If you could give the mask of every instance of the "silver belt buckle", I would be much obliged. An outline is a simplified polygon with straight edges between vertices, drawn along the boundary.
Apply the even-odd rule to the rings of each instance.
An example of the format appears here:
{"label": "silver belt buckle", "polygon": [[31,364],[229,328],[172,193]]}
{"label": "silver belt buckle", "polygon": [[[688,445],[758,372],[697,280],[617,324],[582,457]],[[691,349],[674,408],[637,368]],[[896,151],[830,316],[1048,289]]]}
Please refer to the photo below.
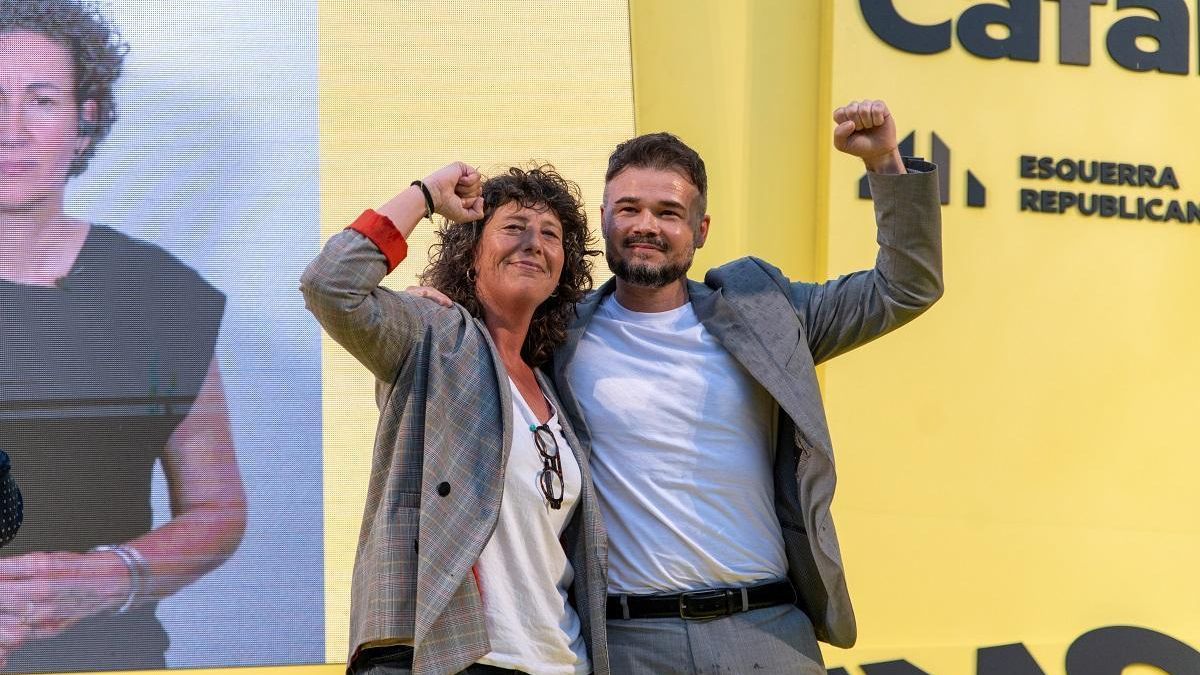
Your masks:
{"label": "silver belt buckle", "polygon": [[731,607],[733,589],[713,589],[680,593],[679,612],[681,618],[687,620],[699,620],[716,618],[732,614]]}

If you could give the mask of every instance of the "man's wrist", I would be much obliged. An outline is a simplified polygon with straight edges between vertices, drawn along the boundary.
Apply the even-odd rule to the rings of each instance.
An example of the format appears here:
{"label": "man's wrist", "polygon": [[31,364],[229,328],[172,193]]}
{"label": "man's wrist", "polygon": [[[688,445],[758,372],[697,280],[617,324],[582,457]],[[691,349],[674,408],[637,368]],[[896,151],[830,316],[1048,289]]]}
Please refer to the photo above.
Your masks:
{"label": "man's wrist", "polygon": [[903,174],[907,173],[904,164],[903,159],[898,149],[893,149],[892,152],[873,158],[863,158],[864,164],[869,172],[880,174]]}

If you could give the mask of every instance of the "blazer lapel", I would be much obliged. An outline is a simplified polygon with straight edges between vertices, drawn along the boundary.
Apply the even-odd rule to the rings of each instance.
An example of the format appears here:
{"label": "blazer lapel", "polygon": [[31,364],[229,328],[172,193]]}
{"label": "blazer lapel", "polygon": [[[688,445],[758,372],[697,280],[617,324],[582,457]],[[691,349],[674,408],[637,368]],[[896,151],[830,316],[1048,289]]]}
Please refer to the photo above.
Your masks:
{"label": "blazer lapel", "polygon": [[561,394],[563,385],[566,365],[570,362],[591,319],[597,310],[602,299],[615,290],[615,279],[610,279],[595,291],[591,293],[576,305],[576,317],[568,327],[566,341],[556,350],[553,358],[555,379]]}
{"label": "blazer lapel", "polygon": [[714,290],[703,284],[689,280],[688,287],[691,302],[698,317],[707,330],[719,340],[724,348],[778,401],[785,392],[780,391],[776,384],[780,380],[785,364],[776,363],[755,332],[751,330],[732,303],[726,300],[720,289]]}
{"label": "blazer lapel", "polygon": [[799,405],[800,395],[787,371],[786,363],[778,362],[734,304],[724,297],[722,289],[715,290],[704,284],[689,280],[688,287],[691,302],[702,324],[774,399],[802,428],[815,428],[816,421],[811,419],[804,406]]}
{"label": "blazer lapel", "polygon": [[573,358],[589,323],[597,310],[602,299],[613,292],[615,288],[615,279],[610,279],[576,306],[576,317],[568,327],[566,341],[555,351],[552,362],[552,377],[565,411],[574,427],[575,434],[580,437],[585,454],[590,454],[590,433],[577,400],[566,374],[566,368]]}
{"label": "blazer lapel", "polygon": [[[427,568],[417,574],[417,608],[414,621],[414,641],[418,645],[435,632],[448,607],[456,597],[467,602],[479,602],[478,593],[462,596],[464,583],[477,559],[472,547],[463,544],[465,537],[482,537],[476,543],[480,552],[491,537],[498,522],[503,486],[503,473],[511,450],[512,436],[512,399],[508,376],[493,341],[482,321],[473,317],[460,307],[464,322],[478,331],[478,350],[474,356],[479,362],[487,361],[496,380],[498,400],[496,404],[501,416],[500,438],[482,438],[465,454],[450,457],[426,447],[423,481],[427,484],[451,474],[465,482],[457,487],[463,494],[458,497],[459,509],[466,509],[486,530],[459,531],[447,523],[434,520],[423,509],[420,522],[421,564]],[[438,547],[433,543],[440,540],[458,540],[458,547]],[[497,441],[500,446],[500,457],[493,456]],[[439,554],[450,550],[451,555]]]}

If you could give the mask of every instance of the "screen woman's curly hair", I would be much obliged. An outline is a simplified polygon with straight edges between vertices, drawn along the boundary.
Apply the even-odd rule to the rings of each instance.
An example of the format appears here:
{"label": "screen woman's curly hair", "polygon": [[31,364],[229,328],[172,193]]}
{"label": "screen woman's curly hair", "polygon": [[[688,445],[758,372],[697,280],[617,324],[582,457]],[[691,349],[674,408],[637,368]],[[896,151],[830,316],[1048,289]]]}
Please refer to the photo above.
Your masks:
{"label": "screen woman's curly hair", "polygon": [[109,133],[116,118],[113,85],[120,76],[128,47],[117,30],[103,14],[97,4],[88,0],[0,0],[0,35],[23,31],[40,34],[58,43],[70,54],[74,65],[75,103],[81,110],[85,102],[94,101],[97,107],[95,122],[80,121],[80,135],[91,139],[88,147],[75,158],[70,168],[69,176],[79,175],[85,170],[98,145]]}
{"label": "screen woman's curly hair", "polygon": [[482,317],[482,307],[476,294],[475,283],[467,275],[474,265],[477,249],[484,227],[499,207],[515,201],[525,208],[550,209],[563,224],[564,265],[554,294],[536,309],[522,350],[522,358],[535,367],[548,361],[555,347],[565,341],[567,327],[574,314],[574,307],[592,287],[590,258],[599,254],[594,237],[588,228],[578,185],[561,177],[551,164],[528,169],[512,168],[505,173],[488,179],[483,183],[484,215],[482,219],[466,223],[445,223],[437,233],[438,240],[429,248],[430,262],[419,278],[422,284],[436,288],[477,317]]}

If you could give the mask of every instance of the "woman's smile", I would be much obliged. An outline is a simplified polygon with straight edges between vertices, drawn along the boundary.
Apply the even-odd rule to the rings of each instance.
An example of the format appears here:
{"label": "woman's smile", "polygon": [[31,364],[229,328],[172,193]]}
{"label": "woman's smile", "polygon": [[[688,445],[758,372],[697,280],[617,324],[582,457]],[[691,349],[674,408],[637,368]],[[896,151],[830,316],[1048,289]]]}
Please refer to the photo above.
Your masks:
{"label": "woman's smile", "polygon": [[510,261],[510,265],[517,267],[519,269],[534,272],[540,275],[545,274],[545,267],[531,260],[517,260],[515,261]]}

